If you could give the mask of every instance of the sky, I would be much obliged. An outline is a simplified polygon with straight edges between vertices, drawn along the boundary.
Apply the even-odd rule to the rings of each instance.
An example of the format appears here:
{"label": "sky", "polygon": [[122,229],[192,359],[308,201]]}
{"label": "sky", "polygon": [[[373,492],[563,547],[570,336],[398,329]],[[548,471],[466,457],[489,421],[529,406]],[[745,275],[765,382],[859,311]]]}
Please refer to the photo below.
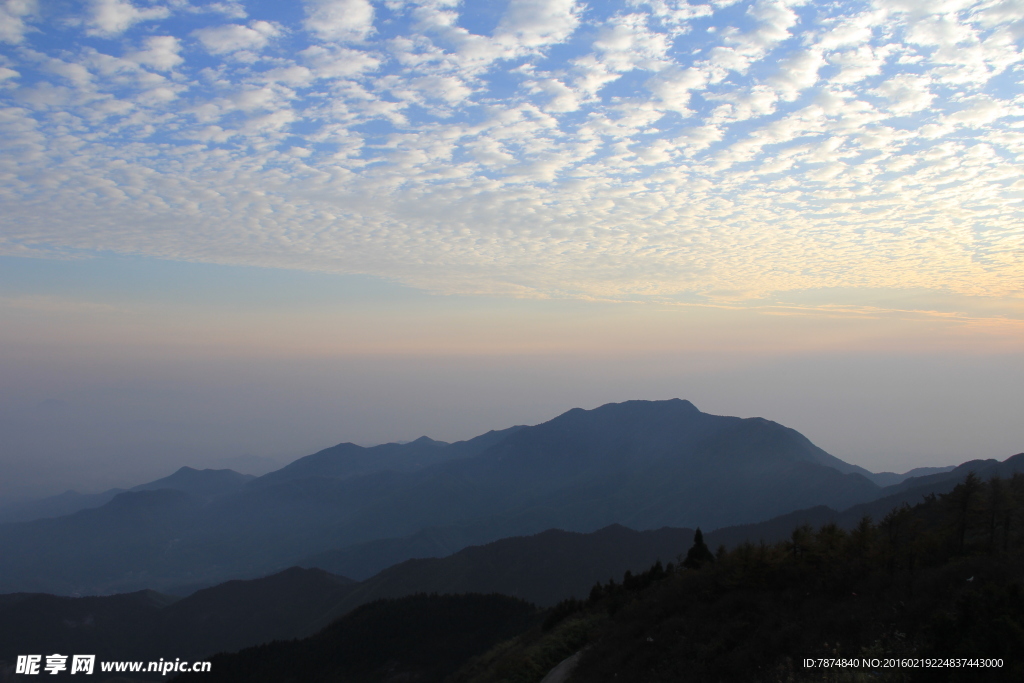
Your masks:
{"label": "sky", "polygon": [[910,0],[816,3],[781,0],[695,4],[666,0],[372,1],[0,0],[0,500],[141,483],[187,465],[261,472],[342,440],[367,444],[420,437],[453,440],[627,398],[687,398],[707,412],[771,418],[799,430],[834,455],[877,471],[1009,456],[1024,449],[1024,56],[1024,0]]}

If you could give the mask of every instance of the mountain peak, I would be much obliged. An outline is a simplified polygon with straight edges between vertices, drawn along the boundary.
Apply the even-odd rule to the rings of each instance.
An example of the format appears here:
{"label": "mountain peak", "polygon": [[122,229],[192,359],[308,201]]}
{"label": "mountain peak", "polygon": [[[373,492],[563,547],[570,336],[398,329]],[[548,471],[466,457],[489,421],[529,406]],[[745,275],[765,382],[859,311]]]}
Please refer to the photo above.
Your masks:
{"label": "mountain peak", "polygon": [[691,401],[684,399],[676,398],[659,400],[633,399],[620,402],[606,403],[595,410],[614,409],[656,409],[661,408],[684,412],[695,413],[701,412]]}
{"label": "mountain peak", "polygon": [[447,442],[439,441],[432,439],[425,435],[416,439],[410,443],[414,444],[423,445],[429,445],[433,444],[440,445],[447,445]]}

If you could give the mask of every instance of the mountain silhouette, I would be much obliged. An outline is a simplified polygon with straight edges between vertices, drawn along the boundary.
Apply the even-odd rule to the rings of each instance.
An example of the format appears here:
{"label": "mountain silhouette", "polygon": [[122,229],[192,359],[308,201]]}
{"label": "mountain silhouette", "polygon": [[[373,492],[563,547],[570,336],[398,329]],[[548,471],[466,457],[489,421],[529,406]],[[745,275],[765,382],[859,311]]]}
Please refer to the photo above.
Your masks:
{"label": "mountain silhouette", "polygon": [[185,466],[169,476],[127,489],[115,488],[96,494],[83,494],[70,490],[58,495],[0,508],[0,523],[26,521],[64,516],[86,509],[96,508],[110,501],[119,494],[128,491],[138,491],[164,489],[176,490],[201,497],[212,497],[237,492],[248,482],[256,479],[253,475],[241,474],[229,469],[209,469],[199,470]]}
{"label": "mountain silhouette", "polygon": [[293,568],[274,575],[248,581],[230,581],[181,599],[151,591],[96,597],[75,598],[42,594],[13,594],[0,596],[0,660],[13,661],[18,654],[43,651],[92,653],[103,659],[155,659],[169,655],[196,658],[279,639],[309,636],[321,627],[325,614],[358,584],[317,569]]}
{"label": "mountain silhouette", "polygon": [[638,532],[617,525],[588,534],[549,530],[533,536],[504,539],[488,545],[466,548],[448,558],[406,561],[361,583],[318,569],[293,568],[260,579],[228,581],[182,598],[146,591],[108,596],[70,597],[39,594],[0,594],[0,660],[12,661],[17,655],[57,647],[56,651],[89,652],[111,659],[153,659],[170,654],[195,659],[269,642],[309,636],[365,604],[385,598],[402,598],[417,594],[501,593],[548,607],[569,596],[585,596],[595,582],[645,568],[658,559],[670,561],[684,551],[693,530],[672,529]]}
{"label": "mountain silhouette", "polygon": [[452,444],[434,440],[424,436],[406,444],[390,443],[369,447],[363,447],[350,443],[342,443],[297,460],[282,468],[261,477],[254,487],[264,487],[291,480],[318,477],[344,479],[386,471],[410,472],[457,458],[473,457],[521,427],[513,427],[505,430],[492,431],[469,440]]}
{"label": "mountain silhouette", "polygon": [[[679,562],[694,544],[695,531],[689,527],[639,531],[613,525],[587,534],[554,529],[467,547],[446,557],[403,561],[359,583],[321,569],[296,567],[254,580],[234,580],[197,591],[183,598],[147,591],[100,597],[74,598],[35,594],[0,595],[0,665],[17,654],[55,647],[59,651],[93,651],[109,658],[156,659],[172,650],[176,656],[199,658],[269,642],[310,636],[368,603],[423,594],[502,593],[546,608],[571,598],[585,599],[595,584],[632,572],[635,576],[660,559],[663,566]],[[912,485],[887,487],[884,497],[837,512],[825,506],[796,511],[760,523],[716,529],[703,536],[708,548],[758,547],[790,539],[794,529],[807,525],[815,529],[831,523],[854,531],[866,515],[880,521],[892,510],[935,500],[935,495],[949,493],[971,473],[980,478],[1009,477],[1024,470],[1024,453],[1004,460],[973,460],[945,473],[920,477]],[[194,499],[178,491],[141,492],[119,499],[120,510],[138,513],[160,507],[188,510]]]}
{"label": "mountain silhouette", "polygon": [[[854,467],[826,453],[796,431],[765,419],[715,416],[703,413],[687,401],[630,401],[589,410],[573,409],[543,424],[492,432],[465,442],[446,444],[426,439],[365,449],[344,443],[213,497],[201,489],[122,492],[103,506],[55,519],[0,525],[0,590],[90,594],[215,584],[231,578],[255,577],[283,569],[319,553],[410,536],[425,529],[463,529],[467,533],[453,533],[447,551],[511,536],[531,534],[552,528],[588,533],[615,523],[642,530],[668,526],[713,528],[755,522],[822,504],[840,508],[876,499],[883,491]],[[389,564],[413,557],[393,543],[385,561]],[[366,458],[379,453],[381,469],[364,474]]]}

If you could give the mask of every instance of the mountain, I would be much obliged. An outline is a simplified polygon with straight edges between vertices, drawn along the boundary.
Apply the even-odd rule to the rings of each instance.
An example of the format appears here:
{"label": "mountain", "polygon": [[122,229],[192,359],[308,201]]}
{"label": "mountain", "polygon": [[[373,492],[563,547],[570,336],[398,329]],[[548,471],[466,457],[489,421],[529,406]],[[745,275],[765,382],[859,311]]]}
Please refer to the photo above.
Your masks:
{"label": "mountain", "polygon": [[469,440],[452,444],[431,439],[425,436],[404,444],[390,443],[369,447],[363,447],[350,443],[342,443],[297,460],[278,470],[264,475],[254,486],[265,487],[287,481],[312,477],[324,477],[338,479],[346,479],[385,471],[410,472],[451,460],[476,456],[491,446],[522,427],[517,426],[502,430],[494,430]]}
{"label": "mountain", "polygon": [[214,497],[239,492],[245,484],[256,479],[253,475],[241,474],[229,469],[215,470],[211,469],[197,470],[186,465],[167,477],[134,487],[129,491],[143,491],[165,489],[175,490],[200,497]]}
{"label": "mountain", "polygon": [[574,595],[584,597],[595,582],[645,568],[659,558],[669,562],[685,550],[693,532],[687,528],[639,532],[615,525],[588,535],[551,529],[535,536],[504,539],[485,546],[470,547],[444,559],[409,560],[361,583],[317,569],[292,568],[270,576],[251,580],[232,580],[181,598],[148,591],[99,597],[66,597],[42,594],[0,594],[0,660],[12,661],[17,654],[47,650],[92,653],[111,659],[155,659],[170,654],[195,659],[269,642],[309,636],[360,606],[384,598],[400,598],[421,593],[501,593],[547,606]]}
{"label": "mountain", "polygon": [[1000,461],[992,459],[968,461],[951,469],[941,468],[939,472],[907,479],[899,483],[885,488],[877,499],[839,510],[824,505],[796,511],[762,522],[717,529],[706,535],[709,545],[716,547],[721,544],[731,548],[746,542],[757,543],[761,542],[772,543],[786,540],[793,529],[805,525],[817,528],[831,522],[846,530],[854,529],[865,516],[877,521],[903,506],[915,506],[935,496],[949,493],[971,473],[984,480],[994,477],[1009,478],[1016,473],[1024,473],[1024,452]]}
{"label": "mountain", "polygon": [[[455,529],[445,550],[556,528],[587,533],[615,523],[642,530],[668,526],[712,528],[754,522],[817,505],[846,507],[878,498],[882,489],[796,432],[769,420],[708,415],[684,400],[631,401],[590,410],[574,409],[543,424],[489,433],[465,442],[445,444],[427,439],[366,449],[348,444],[318,453],[215,497],[164,489],[121,493],[102,507],[61,518],[0,526],[0,591],[37,591],[92,594],[218,583],[227,579],[254,577],[278,571],[319,553],[414,535],[424,529]],[[407,545],[391,544],[382,556],[389,564],[412,557]],[[406,468],[365,472],[365,452],[380,454],[383,464]],[[76,557],[73,563],[59,561],[59,557]]]}
{"label": "mountain", "polygon": [[[181,656],[199,657],[222,651],[232,651],[256,644],[311,635],[326,621],[329,610],[357,588],[358,584],[352,580],[316,569],[302,569],[294,567],[270,576],[249,581],[234,580],[197,592],[166,607],[152,631],[152,642],[159,644],[160,649]],[[169,644],[180,643],[172,649]]]}
{"label": "mountain", "polygon": [[150,628],[164,607],[175,599],[150,590],[111,596],[74,598],[41,594],[16,594],[3,596],[0,600],[0,672],[4,662],[13,663],[18,655],[33,653],[72,653],[95,654],[102,659],[120,659],[123,653],[145,653],[153,651],[153,643],[149,640]]}
{"label": "mountain", "polygon": [[293,568],[278,574],[250,581],[231,581],[181,599],[149,591],[109,596],[72,598],[41,594],[16,594],[0,596],[0,662],[13,662],[18,654],[41,652],[95,653],[99,659],[155,660],[167,656],[196,659],[257,644],[309,636],[321,628],[326,612],[358,584],[316,569]]}
{"label": "mountain", "polygon": [[865,475],[876,484],[883,487],[893,486],[911,478],[943,473],[953,470],[956,467],[951,465],[942,467],[918,467],[901,474],[890,472],[870,473]]}
{"label": "mountain", "polygon": [[[103,597],[66,598],[49,595],[0,595],[0,661],[19,653],[45,649],[56,643],[69,651],[92,651],[111,658],[156,659],[171,650],[180,657],[198,658],[268,642],[309,636],[370,602],[422,594],[501,593],[546,607],[571,598],[587,598],[594,585],[630,573],[637,576],[659,559],[667,569],[683,555],[694,537],[693,529],[667,528],[639,532],[616,524],[588,534],[552,529],[530,536],[506,538],[484,545],[467,547],[444,558],[414,559],[399,563],[360,583],[317,569],[292,569],[259,579],[229,581],[179,599],[149,591]],[[709,546],[734,549],[748,543],[754,548],[791,539],[795,530],[807,525],[813,530],[832,523],[838,531],[859,529],[865,514],[884,524],[895,508],[897,519],[909,505],[927,505],[956,488],[972,472],[980,479],[999,475],[1019,492],[1020,478],[1009,480],[1014,474],[1024,472],[1024,453],[1002,461],[978,460],[965,463],[948,474],[922,476],[916,486],[888,488],[885,497],[838,512],[823,506],[793,512],[764,522],[716,529],[703,536]],[[971,518],[980,533],[991,526],[984,510],[974,510]],[[139,493],[135,496],[168,496],[164,503],[173,506],[184,494],[161,491]],[[997,540],[1017,527],[1000,519],[995,532]],[[979,503],[992,492],[989,484],[979,492]],[[122,506],[146,501],[129,498],[121,500]]]}
{"label": "mountain", "polygon": [[[275,643],[213,658],[213,672],[202,677],[219,681],[441,681],[467,683],[715,680],[720,681],[811,680],[802,658],[963,658],[1000,661],[997,666],[973,664],[946,670],[941,680],[1021,680],[1024,667],[1014,656],[1024,647],[1024,535],[1014,522],[1022,513],[1024,478],[1018,475],[1008,480],[962,482],[946,494],[929,496],[914,507],[904,507],[875,523],[861,521],[849,533],[832,523],[816,528],[792,527],[779,543],[743,543],[691,567],[655,565],[593,587],[584,600],[564,600],[536,618],[520,620],[518,633],[482,653],[473,635],[505,623],[515,604],[480,595],[419,595],[370,603],[351,611],[311,638],[288,643]],[[502,563],[527,547],[494,552],[506,540],[478,550],[490,559],[476,562],[494,576],[504,573]],[[848,678],[935,680],[935,673],[887,676],[883,665],[864,665]],[[565,558],[556,548],[575,542],[565,535],[521,540],[547,547],[550,565]],[[1020,461],[1018,457],[997,465],[1010,472]],[[607,539],[618,539],[619,529],[609,529]],[[545,553],[524,562],[543,563]],[[198,676],[183,675],[181,681],[199,680]]]}
{"label": "mountain", "polygon": [[181,675],[174,679],[182,683],[190,681],[256,683],[323,683],[341,681],[348,683],[392,682],[441,683],[467,660],[538,622],[537,610],[528,603],[505,596],[468,594],[464,595],[417,595],[395,600],[380,600],[357,609],[310,638],[289,642],[276,642],[248,649],[233,655],[213,657],[210,672]]}
{"label": "mountain", "polygon": [[[1016,521],[1024,512],[1024,476],[996,483],[978,478],[872,524],[864,521],[848,533],[832,524],[817,528],[791,528],[782,543],[743,544],[698,567],[672,571],[659,567],[599,587],[585,600],[562,603],[545,616],[543,623],[467,662],[447,683],[504,683],[514,680],[602,683],[717,682],[843,680],[902,681],[1024,681],[1024,664],[1018,654],[1024,647],[1024,535]],[[903,664],[939,660],[943,671],[919,667],[893,668],[886,658]]]}
{"label": "mountain", "polygon": [[328,618],[340,617],[359,605],[381,598],[395,598],[420,593],[499,593],[512,596],[545,607],[571,597],[586,597],[594,583],[631,571],[643,570],[658,560],[673,562],[688,548],[694,533],[692,529],[668,528],[639,532],[616,524],[588,534],[551,529],[531,536],[508,538],[480,546],[471,546],[444,558],[412,559],[385,570],[358,585],[327,613]]}
{"label": "mountain", "polygon": [[[217,470],[209,469],[199,470],[189,467],[182,467],[172,475],[128,489],[128,491],[141,491],[163,489],[175,490],[201,497],[212,497],[236,492],[256,477],[225,469]],[[70,515],[81,510],[100,507],[127,490],[115,488],[96,494],[82,494],[71,490],[59,495],[0,508],[0,523],[26,521]]]}
{"label": "mountain", "polygon": [[85,509],[98,507],[110,501],[115,496],[127,489],[114,488],[100,493],[90,494],[83,494],[73,490],[68,490],[61,494],[38,499],[25,501],[0,507],[0,524],[64,516]]}
{"label": "mountain", "polygon": [[[816,527],[832,522],[848,529],[854,528],[866,514],[878,520],[893,509],[905,504],[914,506],[930,495],[948,493],[971,472],[983,478],[995,476],[1010,477],[1015,472],[1024,472],[1024,461],[1019,453],[1001,462],[996,460],[972,460],[954,468],[919,468],[933,473],[881,489],[876,500],[839,509],[821,505],[794,511],[760,522],[714,528],[704,535],[713,548],[723,544],[730,549],[743,542],[775,542],[785,540],[793,528],[806,524]],[[467,546],[485,545],[489,541],[483,539],[492,528],[484,525],[428,528],[404,538],[382,539],[315,554],[299,562],[299,566],[316,567],[361,580],[368,579],[407,558],[444,558]],[[540,605],[548,604],[538,595],[523,596]]]}

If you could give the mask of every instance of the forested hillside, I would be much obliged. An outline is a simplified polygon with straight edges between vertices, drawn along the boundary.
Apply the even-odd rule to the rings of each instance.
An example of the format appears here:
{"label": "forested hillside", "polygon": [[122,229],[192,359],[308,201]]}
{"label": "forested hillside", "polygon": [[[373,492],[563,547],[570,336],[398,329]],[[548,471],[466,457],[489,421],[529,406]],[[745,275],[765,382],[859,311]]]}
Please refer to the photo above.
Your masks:
{"label": "forested hillside", "polygon": [[[202,681],[271,680],[414,681],[418,683],[538,683],[559,663],[576,655],[569,682],[772,681],[1024,681],[1024,474],[984,481],[973,474],[947,494],[932,495],[915,507],[904,505],[876,520],[866,517],[851,531],[834,524],[794,528],[788,540],[772,544],[747,542],[731,550],[706,548],[700,535],[680,563],[656,564],[646,571],[594,585],[587,600],[566,600],[536,617],[524,603],[469,596],[462,602],[426,597],[381,601],[358,609],[310,639],[261,647],[215,658],[213,674],[202,674]],[[999,668],[806,668],[803,660],[829,657],[863,660],[996,659],[1003,663]],[[489,640],[512,634],[515,624],[526,629],[467,660]],[[343,653],[359,653],[350,664]]]}
{"label": "forested hillside", "polygon": [[[450,683],[535,682],[560,661],[581,651],[570,681],[588,682],[729,681],[1024,681],[1024,476],[983,481],[972,475],[947,495],[933,496],[914,508],[900,507],[876,521],[866,518],[851,532],[834,525],[796,528],[788,541],[772,544],[744,544],[730,551],[720,550],[713,560],[691,562],[696,568],[655,566],[643,574],[595,586],[588,601],[566,601],[551,611],[545,624],[467,665]],[[993,658],[1002,660],[1002,668],[804,668],[804,658]]]}

